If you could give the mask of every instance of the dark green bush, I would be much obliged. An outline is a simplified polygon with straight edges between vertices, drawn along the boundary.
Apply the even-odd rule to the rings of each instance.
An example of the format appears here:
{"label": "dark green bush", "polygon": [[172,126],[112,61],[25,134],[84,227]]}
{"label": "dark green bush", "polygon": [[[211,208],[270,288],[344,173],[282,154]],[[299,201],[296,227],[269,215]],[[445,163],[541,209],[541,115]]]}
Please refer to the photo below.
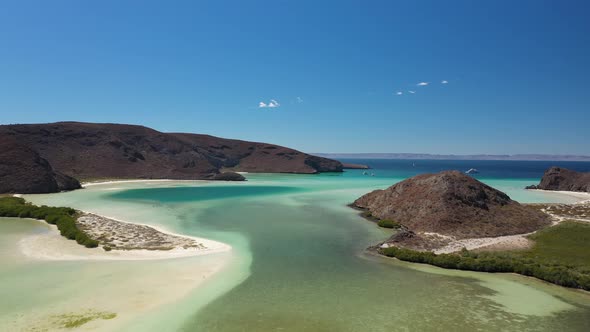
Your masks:
{"label": "dark green bush", "polygon": [[444,268],[466,270],[484,272],[511,272],[533,277],[566,287],[579,288],[586,290],[590,290],[590,276],[578,272],[565,266],[559,265],[540,264],[521,256],[506,254],[505,255],[493,253],[476,253],[463,250],[457,254],[444,254],[436,255],[431,252],[423,252],[393,247],[381,249],[381,251],[384,255],[405,261],[419,263],[424,263]]}
{"label": "dark green bush", "polygon": [[99,242],[90,238],[81,230],[77,228],[75,216],[76,212],[74,209],[65,207],[49,207],[44,205],[39,207],[26,202],[24,199],[16,197],[0,197],[0,217],[14,217],[25,218],[44,219],[47,223],[56,225],[61,235],[71,240],[76,240],[76,242],[89,248],[93,248],[98,246]]}
{"label": "dark green bush", "polygon": [[397,229],[401,228],[401,224],[395,221],[387,219],[382,219],[378,221],[378,226],[385,228],[388,228]]}

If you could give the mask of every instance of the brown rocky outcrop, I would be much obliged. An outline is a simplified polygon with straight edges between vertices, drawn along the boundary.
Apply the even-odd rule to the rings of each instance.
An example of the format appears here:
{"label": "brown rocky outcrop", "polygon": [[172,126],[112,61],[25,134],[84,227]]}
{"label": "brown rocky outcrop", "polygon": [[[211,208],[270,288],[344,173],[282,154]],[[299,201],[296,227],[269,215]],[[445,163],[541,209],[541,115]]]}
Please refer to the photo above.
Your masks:
{"label": "brown rocky outcrop", "polygon": [[567,191],[586,192],[590,192],[590,172],[580,172],[558,167],[550,167],[544,174],[539,185],[534,185],[526,187],[528,189],[539,189],[548,190]]}
{"label": "brown rocky outcrop", "polygon": [[436,233],[457,238],[491,237],[531,232],[549,224],[548,217],[543,213],[513,201],[508,195],[482,183],[468,175],[457,171],[446,171],[435,174],[425,174],[416,176],[398,183],[384,190],[377,190],[363,196],[354,202],[353,206],[369,211],[375,217],[382,219],[391,219],[403,225],[406,230],[418,233]]}
{"label": "brown rocky outcrop", "polygon": [[79,182],[73,178],[53,170],[48,161],[40,157],[38,153],[16,141],[14,138],[0,135],[0,193],[51,193],[60,191],[77,189],[81,187]]}

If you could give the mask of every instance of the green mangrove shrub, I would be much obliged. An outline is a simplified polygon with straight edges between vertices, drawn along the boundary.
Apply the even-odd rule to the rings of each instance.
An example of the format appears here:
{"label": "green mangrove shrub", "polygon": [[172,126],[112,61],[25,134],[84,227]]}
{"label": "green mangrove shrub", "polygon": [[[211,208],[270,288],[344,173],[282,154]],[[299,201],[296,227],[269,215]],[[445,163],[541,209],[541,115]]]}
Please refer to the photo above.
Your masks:
{"label": "green mangrove shrub", "polygon": [[387,219],[382,219],[378,221],[378,226],[381,227],[386,228],[397,229],[401,228],[401,224],[395,221]]}
{"label": "green mangrove shrub", "polygon": [[507,253],[501,254],[486,252],[476,253],[463,250],[458,254],[441,254],[437,255],[431,252],[421,252],[408,249],[393,247],[381,249],[381,253],[390,257],[394,257],[403,261],[428,264],[444,268],[484,272],[510,272],[533,277],[559,285],[574,288],[580,288],[586,290],[590,290],[590,275],[581,273],[570,267],[565,265],[553,264],[543,264],[533,259]]}
{"label": "green mangrove shrub", "polygon": [[76,210],[66,207],[61,207],[37,206],[26,202],[23,198],[17,197],[0,197],[0,217],[9,217],[30,218],[44,220],[50,224],[56,225],[61,235],[65,237],[89,248],[93,248],[98,246],[99,242],[88,237],[88,235],[76,227]]}

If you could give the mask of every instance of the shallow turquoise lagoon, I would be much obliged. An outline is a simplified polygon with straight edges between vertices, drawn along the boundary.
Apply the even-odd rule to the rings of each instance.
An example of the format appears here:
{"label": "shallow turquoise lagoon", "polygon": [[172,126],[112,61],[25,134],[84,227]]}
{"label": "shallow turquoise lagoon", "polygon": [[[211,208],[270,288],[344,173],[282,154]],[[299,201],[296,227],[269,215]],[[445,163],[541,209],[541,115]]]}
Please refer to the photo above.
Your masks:
{"label": "shallow turquoise lagoon", "polygon": [[[233,257],[227,266],[202,285],[183,296],[154,310],[137,313],[111,329],[145,331],[177,330],[182,331],[551,331],[590,331],[590,296],[586,293],[562,288],[532,279],[510,274],[489,274],[447,270],[421,265],[409,264],[367,254],[365,248],[386,238],[390,233],[359,217],[357,213],[346,206],[357,197],[373,189],[386,187],[404,178],[379,174],[374,177],[364,176],[360,170],[341,174],[303,175],[247,174],[249,181],[244,183],[174,182],[152,184],[120,183],[91,187],[84,190],[54,195],[26,196],[38,204],[66,205],[123,219],[158,225],[179,233],[209,238],[233,245]],[[481,179],[523,202],[570,201],[574,199],[558,195],[526,191],[521,188],[539,179]],[[25,267],[43,274],[53,270],[47,263],[30,263]],[[167,261],[168,268],[183,264],[203,264],[198,260],[179,259]],[[151,268],[160,269],[163,263],[140,263],[144,274]],[[81,276],[80,263],[70,262],[74,276]],[[81,278],[77,286],[100,292]],[[67,299],[70,295],[65,291],[51,295]],[[23,268],[12,264],[11,275]],[[116,268],[104,262],[106,270]],[[112,300],[117,301],[119,295],[112,293]],[[13,230],[12,237],[24,230]],[[32,297],[24,290],[24,299]],[[129,274],[133,278],[142,278],[136,274]],[[123,280],[126,272],[116,278]],[[7,273],[0,271],[0,278]]]}

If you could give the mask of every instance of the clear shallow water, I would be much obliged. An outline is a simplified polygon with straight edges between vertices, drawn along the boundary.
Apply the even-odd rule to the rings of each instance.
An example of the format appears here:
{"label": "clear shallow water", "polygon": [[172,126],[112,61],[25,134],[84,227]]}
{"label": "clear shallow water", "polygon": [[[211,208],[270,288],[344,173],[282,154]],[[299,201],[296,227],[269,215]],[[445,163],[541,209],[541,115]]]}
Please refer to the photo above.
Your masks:
{"label": "clear shallow water", "polygon": [[[362,171],[349,171],[343,174],[301,175],[248,174],[248,183],[161,183],[147,189],[140,184],[117,184],[57,195],[39,195],[27,197],[40,204],[67,205],[128,220],[162,225],[177,232],[219,240],[233,245],[235,258],[230,265],[205,284],[174,303],[134,317],[123,325],[124,330],[148,331],[171,330],[198,331],[405,331],[475,331],[585,331],[590,329],[590,295],[514,275],[487,274],[445,270],[432,267],[405,263],[365,254],[363,249],[387,237],[389,233],[362,219],[345,205],[371,189],[386,187],[416,172],[410,161],[394,161],[390,164],[371,163],[375,177],[362,175]],[[525,185],[538,182],[535,174],[542,174],[545,165],[525,165],[525,171],[513,171],[521,168],[505,162],[493,167],[466,162],[450,167],[444,163],[432,162],[421,171],[432,172],[438,168],[481,169],[481,180],[524,202],[572,200],[566,197],[522,190]],[[32,264],[28,268],[42,275],[65,273],[49,264]],[[71,263],[70,278],[83,277],[84,263]],[[130,271],[119,272],[113,281],[142,277]],[[81,279],[78,287],[87,287],[89,293],[102,291]],[[144,263],[142,273],[163,267],[155,263]],[[167,268],[195,262],[169,260]],[[71,288],[52,295],[65,300]],[[103,265],[100,271],[116,271],[113,266]],[[118,301],[120,294],[111,293],[112,301]],[[14,266],[12,276],[24,270]],[[52,301],[46,297],[36,297],[37,301]],[[510,178],[490,175],[509,173]],[[35,296],[26,292],[22,296],[29,299]],[[0,278],[7,273],[2,269]]]}

